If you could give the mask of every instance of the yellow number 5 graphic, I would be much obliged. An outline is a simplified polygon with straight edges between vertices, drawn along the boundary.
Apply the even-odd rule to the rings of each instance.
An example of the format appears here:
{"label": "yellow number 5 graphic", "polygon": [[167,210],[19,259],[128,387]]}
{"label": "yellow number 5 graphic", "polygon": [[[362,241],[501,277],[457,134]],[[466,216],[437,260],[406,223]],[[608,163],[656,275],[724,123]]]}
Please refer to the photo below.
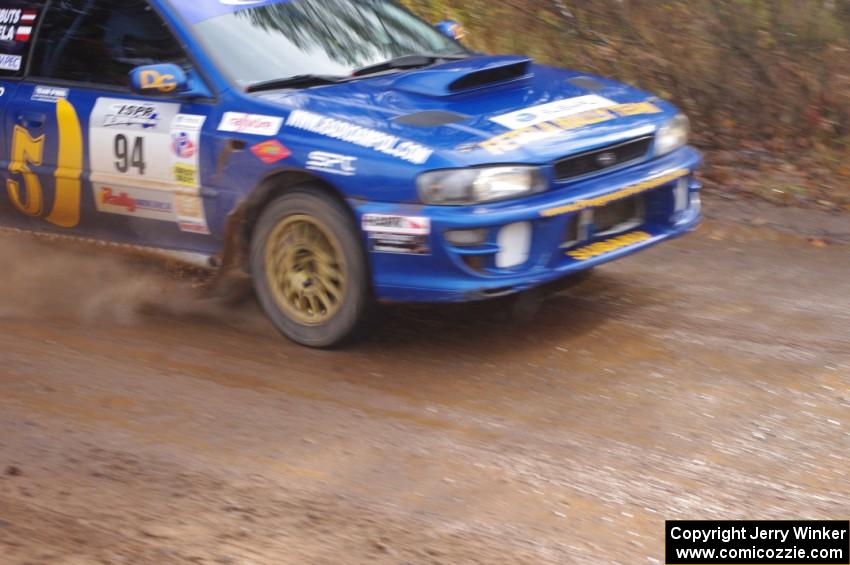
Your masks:
{"label": "yellow number 5 graphic", "polygon": [[7,182],[7,188],[12,204],[20,211],[31,216],[38,216],[42,213],[43,203],[43,194],[40,182],[37,175],[30,170],[29,165],[41,166],[42,160],[45,136],[41,135],[37,139],[31,136],[26,128],[16,125],[13,130],[11,160],[9,168],[10,172],[22,174],[25,187],[25,196],[21,195],[19,183],[11,178]]}
{"label": "yellow number 5 graphic", "polygon": [[[81,184],[80,179],[83,161],[83,142],[81,125],[75,109],[66,99],[58,99],[56,106],[56,113],[58,128],[58,147],[55,197],[52,209],[45,219],[50,222],[61,227],[71,228],[79,224],[80,216]],[[9,167],[10,173],[22,175],[24,187],[22,192],[20,183],[12,178],[7,181],[7,190],[12,203],[20,211],[30,216],[41,216],[44,210],[44,194],[38,175],[30,169],[30,165],[37,167],[42,165],[45,135],[33,138],[27,129],[16,125],[12,136],[11,161]]]}

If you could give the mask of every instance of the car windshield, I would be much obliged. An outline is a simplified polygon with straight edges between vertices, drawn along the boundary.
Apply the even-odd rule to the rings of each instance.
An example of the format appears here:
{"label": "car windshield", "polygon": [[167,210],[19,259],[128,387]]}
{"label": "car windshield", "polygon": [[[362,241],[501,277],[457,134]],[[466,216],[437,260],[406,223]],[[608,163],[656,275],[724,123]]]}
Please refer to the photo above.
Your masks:
{"label": "car windshield", "polygon": [[232,11],[199,21],[192,26],[193,33],[206,51],[227,75],[242,88],[305,74],[349,78],[356,70],[408,55],[457,57],[468,53],[464,48],[391,0],[297,0],[285,1]]}

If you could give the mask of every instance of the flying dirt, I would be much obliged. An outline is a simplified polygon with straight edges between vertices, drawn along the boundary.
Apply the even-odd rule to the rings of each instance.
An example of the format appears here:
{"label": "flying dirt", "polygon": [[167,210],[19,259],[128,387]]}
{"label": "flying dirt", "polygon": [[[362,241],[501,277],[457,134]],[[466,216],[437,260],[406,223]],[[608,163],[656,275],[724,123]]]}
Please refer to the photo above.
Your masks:
{"label": "flying dirt", "polygon": [[0,237],[0,255],[5,265],[0,283],[0,564],[178,563],[243,564],[348,563],[662,563],[665,519],[836,519],[850,507],[850,247],[834,237],[827,242],[776,230],[760,225],[711,219],[695,234],[611,265],[549,300],[529,324],[514,323],[498,303],[388,308],[383,325],[369,340],[339,352],[315,351],[281,339],[251,299],[236,305],[206,296],[201,275],[93,249],[68,248],[18,237]]}

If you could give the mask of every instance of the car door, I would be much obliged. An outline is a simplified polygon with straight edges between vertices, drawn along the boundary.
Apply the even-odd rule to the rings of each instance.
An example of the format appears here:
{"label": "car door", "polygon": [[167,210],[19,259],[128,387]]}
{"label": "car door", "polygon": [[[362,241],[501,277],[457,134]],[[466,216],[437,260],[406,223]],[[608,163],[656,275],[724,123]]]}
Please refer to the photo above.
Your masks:
{"label": "car door", "polygon": [[[36,228],[144,245],[201,251],[211,248],[207,206],[215,202],[205,202],[201,183],[203,163],[212,161],[212,150],[205,141],[214,129],[209,115],[214,108],[210,103],[183,101],[176,95],[140,96],[130,91],[128,74],[133,68],[147,64],[174,63],[187,70],[195,83],[201,82],[181,47],[154,9],[145,0],[58,0],[51,3],[41,25],[27,76],[20,84],[7,110],[5,123],[14,130],[24,147],[41,146],[37,179],[42,197],[41,209],[34,205],[26,212],[39,223]],[[32,160],[32,155],[23,155],[22,160]]]}

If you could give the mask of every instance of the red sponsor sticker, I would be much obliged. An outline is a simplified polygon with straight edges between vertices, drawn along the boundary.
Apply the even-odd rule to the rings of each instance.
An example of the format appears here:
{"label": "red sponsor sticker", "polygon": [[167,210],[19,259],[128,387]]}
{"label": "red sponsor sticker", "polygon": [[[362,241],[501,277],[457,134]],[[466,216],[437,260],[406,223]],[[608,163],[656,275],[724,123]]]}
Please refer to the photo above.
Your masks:
{"label": "red sponsor sticker", "polygon": [[251,151],[262,161],[267,164],[271,164],[291,156],[291,151],[279,142],[276,140],[270,140],[255,145],[251,147]]}
{"label": "red sponsor sticker", "polygon": [[125,208],[129,212],[136,212],[136,200],[128,195],[125,191],[117,194],[110,188],[103,188],[101,192],[101,200],[103,204]]}

